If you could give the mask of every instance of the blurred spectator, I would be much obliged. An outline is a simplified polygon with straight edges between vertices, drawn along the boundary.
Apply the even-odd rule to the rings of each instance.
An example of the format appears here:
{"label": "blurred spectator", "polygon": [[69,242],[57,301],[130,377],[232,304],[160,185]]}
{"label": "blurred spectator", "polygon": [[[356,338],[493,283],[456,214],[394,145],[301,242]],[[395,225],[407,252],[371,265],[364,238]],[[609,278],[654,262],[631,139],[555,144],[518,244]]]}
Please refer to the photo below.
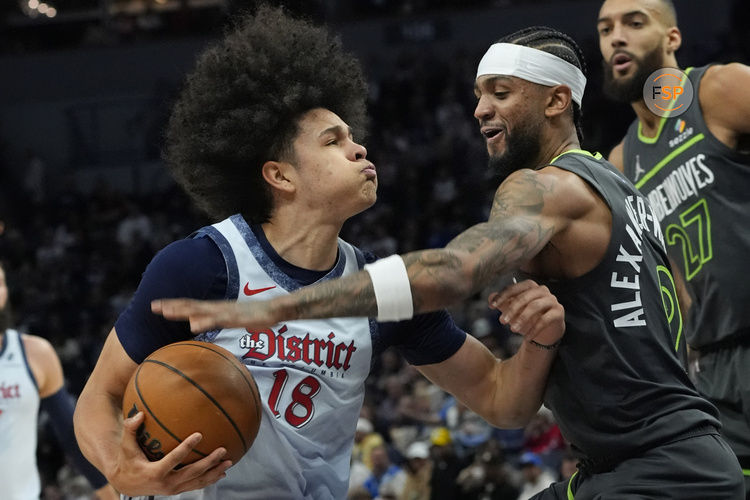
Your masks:
{"label": "blurred spectator", "polygon": [[541,459],[537,454],[530,452],[526,452],[521,457],[519,463],[523,477],[522,487],[521,492],[518,497],[518,500],[526,500],[545,489],[551,484],[556,481],[555,477],[549,470],[545,468]]}
{"label": "blurred spectator", "polygon": [[[354,495],[362,490],[367,491],[364,487],[364,484],[371,474],[371,470],[359,460],[352,457],[350,465],[350,469],[348,493],[349,496]],[[369,491],[368,496],[369,498]]]}
{"label": "blurred spectator", "polygon": [[525,428],[524,437],[524,450],[532,452],[539,456],[545,465],[550,468],[556,470],[559,466],[561,457],[565,450],[566,444],[550,410],[543,406]]}
{"label": "blurred spectator", "polygon": [[456,478],[463,467],[463,463],[459,458],[455,452],[449,430],[444,427],[440,427],[432,431],[430,441],[432,446],[431,451],[433,462],[433,471],[430,481],[430,500],[452,500],[460,497],[460,491],[456,482]]}
{"label": "blurred spectator", "polygon": [[374,447],[370,454],[372,462],[372,473],[365,482],[364,486],[370,493],[375,498],[381,495],[381,489],[387,495],[394,495],[398,497],[402,491],[406,480],[406,474],[399,466],[392,463],[388,455],[388,451],[384,445]]}
{"label": "blurred spectator", "polygon": [[352,454],[354,461],[360,462],[366,466],[369,471],[373,470],[371,454],[372,450],[377,447],[383,446],[384,442],[383,437],[378,433],[374,432],[373,425],[368,419],[361,417],[357,421],[354,439],[354,444]]}
{"label": "blurred spectator", "polygon": [[416,441],[409,446],[405,454],[406,462],[404,469],[406,473],[406,478],[403,490],[398,500],[430,500],[430,483],[433,470],[433,464],[430,457],[430,448],[429,444],[423,441]]}
{"label": "blurred spectator", "polygon": [[132,202],[126,202],[126,213],[117,226],[116,237],[118,242],[122,247],[127,248],[135,246],[139,243],[150,239],[152,235],[152,224],[150,218],[141,212],[137,204]]}
{"label": "blurred spectator", "polygon": [[517,484],[520,480],[517,473],[505,459],[501,446],[496,440],[489,440],[477,450],[473,463],[461,471],[456,480],[461,489],[461,498],[468,500],[516,500],[519,493]]}
{"label": "blurred spectator", "polygon": [[458,400],[454,400],[453,406],[448,409],[445,417],[446,425],[450,430],[452,439],[460,446],[459,452],[461,456],[472,454],[477,447],[487,441],[491,436],[493,429],[488,423]]}

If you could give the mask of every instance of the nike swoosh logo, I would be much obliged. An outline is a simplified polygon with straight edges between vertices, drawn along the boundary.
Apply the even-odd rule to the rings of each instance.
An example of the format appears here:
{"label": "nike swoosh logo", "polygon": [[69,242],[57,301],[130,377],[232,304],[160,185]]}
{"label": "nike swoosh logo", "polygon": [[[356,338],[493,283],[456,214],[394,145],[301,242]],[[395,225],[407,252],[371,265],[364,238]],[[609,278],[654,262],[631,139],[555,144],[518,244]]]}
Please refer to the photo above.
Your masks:
{"label": "nike swoosh logo", "polygon": [[272,286],[263,288],[255,289],[251,289],[249,286],[249,282],[245,284],[244,290],[244,294],[247,296],[251,296],[271,289],[276,288],[276,285]]}

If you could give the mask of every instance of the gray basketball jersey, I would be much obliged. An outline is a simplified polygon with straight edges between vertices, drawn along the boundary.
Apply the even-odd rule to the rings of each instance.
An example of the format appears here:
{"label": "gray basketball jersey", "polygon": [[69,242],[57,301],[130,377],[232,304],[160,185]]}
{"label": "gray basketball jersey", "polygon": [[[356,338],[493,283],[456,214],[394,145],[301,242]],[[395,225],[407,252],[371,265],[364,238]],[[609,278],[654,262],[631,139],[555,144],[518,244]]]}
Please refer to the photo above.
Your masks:
{"label": "gray basketball jersey", "polygon": [[750,335],[750,289],[742,271],[748,269],[746,262],[750,251],[750,199],[747,192],[750,181],[750,156],[730,149],[713,136],[706,125],[698,99],[701,79],[708,67],[687,69],[695,96],[684,115],[662,118],[656,138],[647,138],[642,135],[640,122],[636,119],[630,126],[624,141],[623,162],[625,174],[648,199],[654,214],[661,223],[669,256],[684,276],[693,304],[687,324],[688,344],[699,349],[720,341]]}
{"label": "gray basketball jersey", "polygon": [[0,349],[0,498],[10,500],[23,500],[38,499],[41,491],[40,480],[36,462],[38,413],[40,400],[37,385],[27,361],[20,334],[14,330],[6,330]]}
{"label": "gray basketball jersey", "polygon": [[553,166],[570,171],[585,180],[610,207],[612,215],[611,239],[602,261],[593,269],[581,277],[546,283],[565,308],[566,332],[550,374],[544,400],[546,405],[553,411],[564,435],[580,453],[595,461],[616,462],[644,448],[652,447],[696,429],[718,425],[714,407],[698,395],[686,372],[686,345],[672,277],[664,249],[661,229],[643,196],[609,163],[581,150],[566,152],[551,162]]}
{"label": "gray basketball jersey", "polygon": [[[238,328],[223,329],[200,335],[196,339],[214,343],[231,351],[245,364],[257,383],[262,403],[262,421],[257,437],[248,453],[227,471],[227,477],[204,489],[179,495],[180,499],[224,500],[341,499],[346,497],[354,431],[364,397],[364,382],[370,370],[372,350],[371,321],[365,317],[287,321],[267,329],[249,330]],[[287,294],[301,286],[278,268],[264,251],[250,228],[242,217],[234,216],[202,230],[216,242],[225,257],[228,279],[227,298],[239,301],[265,300]],[[322,280],[331,279],[359,271],[361,263],[354,247],[339,239],[339,257],[334,267]]]}

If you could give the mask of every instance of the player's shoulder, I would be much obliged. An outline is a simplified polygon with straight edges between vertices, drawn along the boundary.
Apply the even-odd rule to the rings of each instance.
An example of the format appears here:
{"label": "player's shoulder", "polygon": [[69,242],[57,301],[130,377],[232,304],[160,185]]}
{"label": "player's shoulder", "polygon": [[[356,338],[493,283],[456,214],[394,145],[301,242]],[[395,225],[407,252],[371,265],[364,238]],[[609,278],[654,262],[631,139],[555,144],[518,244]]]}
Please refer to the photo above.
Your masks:
{"label": "player's shoulder", "polygon": [[219,266],[224,267],[223,256],[218,246],[211,238],[204,234],[196,237],[191,237],[178,240],[172,242],[157,252],[149,265],[149,270],[178,271],[184,269],[192,269],[199,265],[204,266]]}
{"label": "player's shoulder", "polygon": [[733,95],[741,96],[745,96],[747,91],[747,85],[750,84],[750,66],[736,62],[712,65],[706,69],[700,83],[700,91],[699,95],[701,103],[701,108],[705,110],[715,106],[724,107],[720,105],[723,104],[731,105]]}
{"label": "player's shoulder", "polygon": [[50,342],[44,338],[36,335],[23,333],[25,334],[21,334],[21,340],[27,357],[42,360],[46,360],[57,357],[56,351]]}
{"label": "player's shoulder", "polygon": [[600,196],[598,188],[591,186],[599,184],[597,173],[606,170],[614,171],[615,167],[600,154],[574,150],[561,155],[555,159],[547,166],[538,170],[539,178],[545,178],[545,182],[549,187],[549,191],[544,197],[544,202],[550,212],[560,217],[571,219],[576,219],[581,217],[600,206]]}
{"label": "player's shoulder", "polygon": [[45,397],[56,391],[62,383],[62,371],[61,362],[52,344],[46,339],[39,336],[28,334],[22,334],[21,339],[28,364],[33,374],[39,389],[41,397]]}
{"label": "player's shoulder", "polygon": [[736,78],[742,78],[750,75],[750,66],[737,62],[730,62],[732,63],[720,64],[713,64],[707,68],[701,80],[701,85],[715,85],[720,84],[729,85],[733,83]]}

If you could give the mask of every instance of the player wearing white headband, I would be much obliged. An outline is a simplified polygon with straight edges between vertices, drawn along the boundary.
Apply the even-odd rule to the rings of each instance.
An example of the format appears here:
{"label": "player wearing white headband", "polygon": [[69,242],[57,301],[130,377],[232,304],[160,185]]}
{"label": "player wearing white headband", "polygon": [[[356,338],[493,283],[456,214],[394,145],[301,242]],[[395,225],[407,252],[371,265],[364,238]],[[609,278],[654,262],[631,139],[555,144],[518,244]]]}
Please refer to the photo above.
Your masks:
{"label": "player wearing white headband", "polygon": [[[373,266],[366,271],[265,302],[239,303],[163,300],[152,303],[153,310],[173,319],[189,319],[194,332],[221,326],[264,327],[289,319],[363,315],[398,318],[458,303],[509,273],[528,275],[548,285],[565,309],[566,334],[561,342],[546,346],[543,337],[526,334],[526,341],[540,349],[558,350],[548,379],[544,400],[579,458],[579,471],[568,481],[555,484],[535,497],[546,499],[652,499],[658,497],[702,500],[741,499],[743,488],[740,465],[718,433],[717,409],[698,394],[686,374],[684,334],[662,232],[644,197],[602,156],[581,150],[577,130],[585,69],[580,49],[566,34],[535,26],[506,37],[487,52],[475,82],[476,108],[474,113],[487,145],[491,166],[502,175],[488,220],[464,231],[444,248],[413,252]],[[504,393],[508,379],[485,392],[489,401]],[[536,51],[545,52],[575,67],[579,72]],[[422,370],[438,383],[446,375]],[[507,48],[508,43],[535,50]]]}

